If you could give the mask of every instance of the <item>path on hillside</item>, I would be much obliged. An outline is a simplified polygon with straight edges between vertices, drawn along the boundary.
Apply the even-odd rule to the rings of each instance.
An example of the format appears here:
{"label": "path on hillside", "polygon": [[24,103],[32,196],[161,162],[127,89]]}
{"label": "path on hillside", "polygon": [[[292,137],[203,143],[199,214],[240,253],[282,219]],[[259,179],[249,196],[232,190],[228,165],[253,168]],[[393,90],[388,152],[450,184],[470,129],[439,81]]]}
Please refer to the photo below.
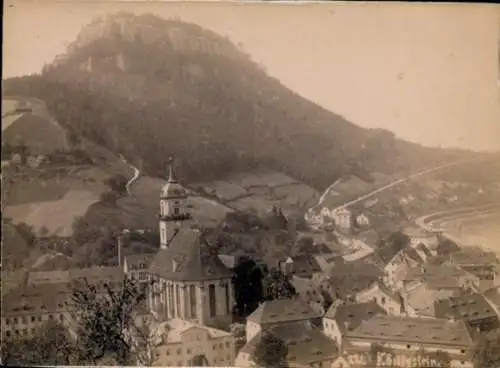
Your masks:
{"label": "path on hillside", "polygon": [[130,186],[137,180],[140,174],[140,173],[139,169],[127,161],[123,155],[121,153],[120,155],[120,159],[131,168],[134,172],[134,173],[131,179],[130,178],[126,185],[127,194],[130,196],[131,196]]}
{"label": "path on hillside", "polygon": [[[464,164],[470,162],[478,161],[478,159],[473,159],[444,164],[443,164],[419,171],[404,178],[398,179],[390,183],[376,189],[366,194],[360,196],[337,207],[333,209],[334,211],[342,208],[347,207],[369,198],[386,190],[398,185],[409,181],[421,176],[437,171],[450,167],[459,165]],[[322,203],[321,198],[325,199],[324,198],[337,182],[329,187],[321,197],[318,206]]]}

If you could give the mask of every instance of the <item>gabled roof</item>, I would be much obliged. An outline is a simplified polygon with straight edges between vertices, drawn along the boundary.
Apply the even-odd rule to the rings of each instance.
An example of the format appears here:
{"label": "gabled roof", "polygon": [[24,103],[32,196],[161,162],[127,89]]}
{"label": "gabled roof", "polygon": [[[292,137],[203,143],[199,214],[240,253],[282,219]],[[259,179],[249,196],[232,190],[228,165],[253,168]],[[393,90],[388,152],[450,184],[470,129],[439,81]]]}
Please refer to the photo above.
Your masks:
{"label": "gabled roof", "polygon": [[457,265],[462,266],[491,266],[495,265],[499,263],[497,256],[494,252],[484,252],[481,248],[477,247],[470,247],[468,248],[463,248],[458,251],[451,254],[451,262]]}
{"label": "gabled roof", "polygon": [[384,316],[376,316],[372,318],[364,321],[355,329],[346,333],[346,338],[361,339],[383,343],[384,342],[398,342],[415,343],[430,346],[440,346],[445,345],[466,348],[473,348],[473,341],[465,324],[461,321],[454,322],[445,319],[427,318]]}
{"label": "gabled roof", "polygon": [[336,306],[334,303],[326,313],[325,318],[336,320],[339,330],[343,333],[347,330],[351,330],[357,328],[363,321],[378,315],[386,315],[387,313],[376,302],[372,301],[373,302],[345,304]]}
{"label": "gabled roof", "polygon": [[322,317],[321,315],[310,308],[309,305],[300,298],[294,297],[295,298],[267,301],[259,305],[259,306],[254,312],[247,317],[247,321],[251,321],[260,324],[276,324],[294,321],[300,321],[309,320]]}
{"label": "gabled roof", "polygon": [[[309,366],[310,364],[322,361],[328,361],[336,359],[339,355],[338,349],[335,343],[321,332],[319,329],[306,322],[293,322],[275,326],[267,330],[271,334],[285,343],[288,349],[287,360],[290,366]],[[260,331],[256,336],[245,345],[241,351],[252,356],[258,343],[262,338],[263,334]]]}
{"label": "gabled roof", "polygon": [[232,277],[232,272],[224,265],[215,252],[206,241],[201,231],[193,229],[188,229],[180,228],[166,249],[161,249],[150,264],[149,271],[152,274],[168,280],[187,281],[191,281],[214,280]]}
{"label": "gabled roof", "polygon": [[497,318],[496,312],[491,307],[483,295],[476,293],[469,295],[463,295],[456,297],[451,297],[448,299],[435,301],[435,316],[439,318],[454,318],[466,321],[472,321],[492,317]]}

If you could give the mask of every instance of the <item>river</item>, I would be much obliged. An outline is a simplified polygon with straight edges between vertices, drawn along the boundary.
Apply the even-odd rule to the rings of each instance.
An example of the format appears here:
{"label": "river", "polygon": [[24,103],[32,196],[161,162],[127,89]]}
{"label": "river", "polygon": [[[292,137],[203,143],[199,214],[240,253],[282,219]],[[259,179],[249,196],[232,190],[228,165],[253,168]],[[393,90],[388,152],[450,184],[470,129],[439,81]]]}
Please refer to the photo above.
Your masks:
{"label": "river", "polygon": [[464,244],[471,245],[478,245],[482,247],[490,249],[500,255],[500,212],[497,212],[471,218],[458,219],[445,222],[439,224],[439,227],[448,233],[462,240]]}

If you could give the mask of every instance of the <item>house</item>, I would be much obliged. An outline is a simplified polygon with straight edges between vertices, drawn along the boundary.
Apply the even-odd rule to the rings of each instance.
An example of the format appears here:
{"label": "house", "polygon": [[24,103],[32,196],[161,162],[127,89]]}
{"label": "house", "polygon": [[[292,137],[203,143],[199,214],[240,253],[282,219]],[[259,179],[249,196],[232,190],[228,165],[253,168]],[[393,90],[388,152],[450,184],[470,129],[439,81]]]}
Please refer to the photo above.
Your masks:
{"label": "house", "polygon": [[454,265],[467,272],[477,276],[480,281],[481,286],[484,287],[490,288],[495,285],[496,272],[499,262],[498,258],[494,252],[486,252],[479,247],[465,247],[456,252],[450,254],[448,263]]}
{"label": "house", "polygon": [[437,234],[433,232],[428,231],[419,226],[409,227],[402,232],[409,237],[410,241],[410,247],[415,248],[420,244],[424,244],[431,252],[435,251],[439,243]]}
{"label": "house", "polygon": [[349,363],[351,368],[359,368],[374,365],[381,366],[412,367],[416,366],[437,367],[449,360],[452,367],[473,368],[473,356],[472,352],[474,344],[466,325],[461,321],[451,321],[444,319],[426,319],[377,315],[362,322],[358,327],[348,331],[344,334],[342,348],[344,356]]}
{"label": "house", "polygon": [[295,275],[299,277],[306,278],[312,278],[314,274],[322,272],[322,270],[314,255],[310,254],[303,254],[290,257],[288,257],[284,262],[280,262],[279,265],[281,272],[288,276]]}
{"label": "house", "polygon": [[400,292],[402,296],[406,313],[411,316],[416,316],[428,318],[434,317],[435,313],[435,301],[442,299],[446,299],[460,293],[460,289],[457,290],[453,289],[444,289],[434,288],[423,282],[416,281],[414,284],[408,286]]}
{"label": "house", "polygon": [[499,320],[496,312],[490,305],[484,296],[478,293],[469,294],[465,294],[443,300],[436,301],[435,310],[435,316],[438,318],[445,318],[459,320],[463,321],[474,330],[478,330],[482,332],[486,332],[500,327]]}
{"label": "house", "polygon": [[476,276],[465,271],[455,266],[442,264],[440,265],[434,265],[428,264],[424,266],[417,266],[409,269],[402,283],[402,288],[405,289],[410,284],[423,282],[436,289],[449,289],[458,292],[464,290],[477,288],[479,284],[479,280]]}
{"label": "house", "polygon": [[406,248],[401,250],[385,265],[384,270],[385,274],[384,279],[384,283],[392,288],[396,289],[400,287],[409,269],[417,266],[421,266],[425,264],[425,261],[420,255],[414,248]]}
{"label": "house", "polygon": [[276,325],[299,321],[307,321],[315,325],[320,325],[322,315],[316,312],[309,307],[305,301],[298,297],[292,297],[294,298],[268,301],[262,302],[255,311],[247,317],[246,326],[246,337],[248,342],[261,331],[265,331],[269,328]]}
{"label": "house", "polygon": [[355,329],[364,321],[378,315],[385,315],[386,313],[377,303],[370,301],[371,302],[354,303],[350,303],[331,306],[323,318],[323,333],[331,339],[342,349],[343,345],[342,338],[346,332]]}
{"label": "house", "polygon": [[204,362],[211,366],[233,366],[235,359],[235,338],[228,332],[183,320],[175,318],[161,323],[156,327],[155,351],[156,349],[157,358],[153,365],[158,366],[189,366],[198,365],[197,362]]}
{"label": "house", "polygon": [[[301,321],[287,323],[274,326],[266,331],[276,338],[282,340],[286,345],[288,349],[286,360],[287,366],[291,368],[310,367],[347,368],[347,362],[340,355],[337,345],[330,339],[322,333],[320,329],[307,322]],[[260,341],[263,337],[263,333],[259,332],[241,349],[236,359],[235,365],[239,367],[257,367],[253,357]]]}
{"label": "house", "polygon": [[155,257],[156,253],[144,253],[140,254],[134,254],[128,255],[123,257],[123,269],[125,274],[130,277],[137,280],[142,283],[145,283],[149,281],[148,269],[150,264],[154,257]]}
{"label": "house", "polygon": [[373,282],[372,287],[361,292],[356,295],[356,302],[361,303],[366,303],[372,301],[376,303],[389,315],[393,315],[397,316],[406,314],[405,305],[402,295],[398,292],[394,292],[390,289],[385,286],[382,282]]}
{"label": "house", "polygon": [[45,284],[33,285],[23,288],[13,290],[3,297],[2,326],[6,337],[15,336],[22,337],[26,337],[32,334],[47,321],[56,321],[67,327],[69,332],[75,337],[76,331],[76,326],[71,316],[71,289],[67,283],[54,283],[50,284]]}
{"label": "house", "polygon": [[348,208],[343,207],[341,208],[336,210],[333,214],[334,222],[336,227],[343,230],[347,230],[351,229],[352,225],[352,212],[347,209]]}
{"label": "house", "polygon": [[364,213],[357,215],[355,218],[355,222],[358,226],[362,227],[366,227],[370,225],[370,221],[369,219]]}
{"label": "house", "polygon": [[84,280],[91,284],[115,283],[118,284],[122,282],[125,277],[125,274],[122,268],[114,266],[109,267],[99,267],[79,268],[75,268],[67,270],[41,271],[31,271],[28,273],[27,284],[34,286],[45,284],[71,284],[76,282],[80,282]]}

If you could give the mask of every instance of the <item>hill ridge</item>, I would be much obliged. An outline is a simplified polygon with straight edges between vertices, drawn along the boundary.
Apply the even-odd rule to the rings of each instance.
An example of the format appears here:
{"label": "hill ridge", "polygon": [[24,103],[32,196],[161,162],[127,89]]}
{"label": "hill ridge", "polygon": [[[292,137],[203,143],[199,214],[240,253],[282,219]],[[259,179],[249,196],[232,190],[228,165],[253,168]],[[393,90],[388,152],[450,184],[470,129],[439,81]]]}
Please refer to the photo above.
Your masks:
{"label": "hill ridge", "polygon": [[[397,139],[393,134],[384,130],[366,130],[300,96],[263,71],[255,62],[227,39],[199,26],[175,20],[166,20],[150,15],[126,15],[119,13],[91,23],[68,48],[68,52],[42,71],[42,75],[6,80],[6,92],[43,98],[58,121],[68,129],[124,155],[133,164],[135,159],[143,159],[146,175],[162,176],[165,171],[168,156],[176,156],[181,173],[189,180],[210,180],[223,173],[262,166],[279,171],[321,190],[343,175],[350,174],[366,178],[373,172],[391,173],[454,158],[457,154],[450,151],[427,148]],[[179,29],[175,38],[183,42],[171,43],[171,27]],[[212,53],[213,45],[219,45],[223,53]],[[121,18],[126,26],[115,26]]]}

